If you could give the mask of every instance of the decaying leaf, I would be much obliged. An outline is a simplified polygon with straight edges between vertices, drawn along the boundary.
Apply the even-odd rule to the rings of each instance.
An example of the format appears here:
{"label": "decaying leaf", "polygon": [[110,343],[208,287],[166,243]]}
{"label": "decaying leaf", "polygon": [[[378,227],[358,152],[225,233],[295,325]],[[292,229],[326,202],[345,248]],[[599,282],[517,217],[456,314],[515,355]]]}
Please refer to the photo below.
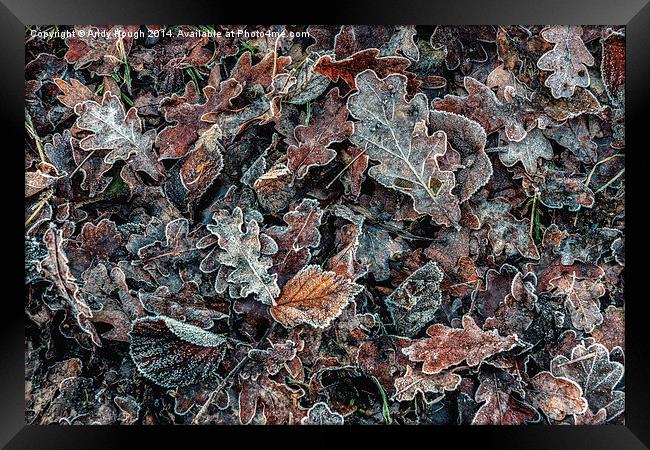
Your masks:
{"label": "decaying leaf", "polygon": [[140,373],[157,384],[164,387],[173,387],[193,384],[211,379],[216,376],[216,370],[223,356],[227,339],[198,327],[163,316],[144,317],[134,322],[131,332],[131,342],[130,353]]}

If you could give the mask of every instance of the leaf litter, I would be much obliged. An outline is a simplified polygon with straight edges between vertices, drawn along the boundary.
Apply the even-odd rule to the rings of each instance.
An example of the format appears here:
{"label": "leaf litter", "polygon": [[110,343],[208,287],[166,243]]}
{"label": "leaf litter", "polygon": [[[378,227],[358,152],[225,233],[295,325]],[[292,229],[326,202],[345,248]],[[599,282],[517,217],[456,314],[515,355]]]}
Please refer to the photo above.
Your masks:
{"label": "leaf litter", "polygon": [[147,26],[32,26],[26,31],[25,146],[26,421],[31,424],[583,424],[624,423],[625,29],[617,26]]}

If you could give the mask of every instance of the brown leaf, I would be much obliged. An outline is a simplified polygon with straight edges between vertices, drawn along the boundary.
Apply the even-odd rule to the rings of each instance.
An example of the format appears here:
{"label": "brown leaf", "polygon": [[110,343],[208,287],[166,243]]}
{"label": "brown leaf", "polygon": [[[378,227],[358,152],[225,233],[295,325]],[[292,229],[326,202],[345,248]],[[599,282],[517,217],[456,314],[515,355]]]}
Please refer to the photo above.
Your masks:
{"label": "brown leaf", "polygon": [[326,165],[336,157],[336,151],[328,147],[333,143],[341,142],[348,138],[353,130],[352,122],[347,121],[348,111],[345,104],[340,98],[338,88],[331,90],[323,100],[313,107],[312,116],[308,125],[299,125],[293,130],[297,145],[290,145],[287,150],[287,164],[290,170],[299,178],[306,176],[310,167]]}
{"label": "brown leaf", "polygon": [[503,127],[508,141],[518,142],[524,139],[527,133],[535,124],[536,114],[526,106],[527,101],[517,96],[513,97],[513,103],[504,103],[497,98],[495,93],[488,87],[479,81],[469,76],[464,78],[464,86],[467,92],[467,96],[446,95],[443,99],[435,99],[432,104],[434,110],[448,111],[465,116],[479,123],[489,135]]}
{"label": "brown leaf", "polygon": [[472,425],[521,425],[539,420],[539,413],[529,405],[511,395],[517,393],[523,396],[523,390],[512,376],[502,371],[490,371],[479,375],[480,385],[475,394],[475,399],[480,402],[485,402],[476,413],[472,421]]}
{"label": "brown leaf", "polygon": [[433,324],[426,330],[429,337],[418,340],[402,350],[412,362],[424,361],[422,371],[426,374],[434,374],[439,373],[445,369],[465,361],[470,366],[477,366],[487,358],[498,353],[512,349],[517,345],[517,335],[503,337],[494,332],[486,332],[480,329],[469,315],[464,315],[462,321],[463,329],[451,328],[441,324]]}
{"label": "brown leaf", "polygon": [[94,92],[78,80],[73,78],[70,79],[70,84],[66,83],[62,78],[55,78],[53,81],[59,88],[63,94],[57,97],[63,104],[69,108],[74,109],[75,105],[94,98]]}
{"label": "brown leaf", "polygon": [[625,348],[625,313],[624,308],[618,308],[612,305],[611,305],[606,308],[603,322],[595,327],[591,333],[595,340],[606,347],[611,352],[614,348],[619,347],[624,350]]}
{"label": "brown leaf", "polygon": [[279,299],[271,309],[272,317],[286,327],[290,328],[304,323],[317,328],[327,328],[332,321],[337,318],[348,304],[363,288],[333,272],[323,272],[319,266],[312,265],[306,267],[290,280],[286,284]]}
{"label": "brown leaf", "polygon": [[395,397],[398,401],[406,401],[413,400],[418,391],[423,394],[430,393],[442,393],[445,391],[453,391],[457,388],[461,381],[461,377],[451,372],[443,372],[431,375],[413,369],[407,365],[406,372],[402,377],[396,378],[394,383],[396,392]]}
{"label": "brown leaf", "polygon": [[395,56],[379,57],[379,49],[366,49],[353,54],[344,59],[336,61],[329,55],[322,56],[317,62],[313,70],[326,76],[336,83],[340,78],[353,90],[357,89],[356,76],[366,69],[373,70],[381,78],[397,73],[405,75],[409,81],[407,83],[409,95],[414,95],[420,83],[416,78],[414,74],[405,70],[412,63],[406,58]]}
{"label": "brown leaf", "polygon": [[280,286],[289,278],[294,275],[310,261],[311,255],[309,248],[317,248],[320,244],[321,236],[318,228],[321,223],[323,212],[316,200],[310,199],[303,199],[301,203],[283,216],[283,220],[287,223],[287,227],[279,226],[273,226],[265,232],[274,239],[278,245],[278,252],[273,256],[274,262],[273,268],[278,275]]}
{"label": "brown leaf", "polygon": [[587,400],[582,396],[582,390],[579,385],[572,381],[567,379],[555,376],[549,372],[545,371],[539,373],[532,378],[527,389],[527,398],[537,407],[542,409],[552,420],[561,421],[568,415],[578,415],[583,413],[587,410],[588,406]]}

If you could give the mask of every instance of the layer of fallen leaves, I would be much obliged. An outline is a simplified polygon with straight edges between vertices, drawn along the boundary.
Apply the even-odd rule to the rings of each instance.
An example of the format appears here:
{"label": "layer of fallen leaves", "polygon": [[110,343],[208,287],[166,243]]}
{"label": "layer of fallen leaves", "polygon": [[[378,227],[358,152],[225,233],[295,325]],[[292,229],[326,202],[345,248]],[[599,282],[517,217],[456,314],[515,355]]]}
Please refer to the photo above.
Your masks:
{"label": "layer of fallen leaves", "polygon": [[[624,422],[624,255],[625,29],[613,26],[298,26],[248,27],[140,26],[32,27],[37,31],[77,31],[75,38],[26,37],[25,129],[26,419],[33,424],[616,424]],[[244,27],[249,35],[215,38],[211,34]]]}

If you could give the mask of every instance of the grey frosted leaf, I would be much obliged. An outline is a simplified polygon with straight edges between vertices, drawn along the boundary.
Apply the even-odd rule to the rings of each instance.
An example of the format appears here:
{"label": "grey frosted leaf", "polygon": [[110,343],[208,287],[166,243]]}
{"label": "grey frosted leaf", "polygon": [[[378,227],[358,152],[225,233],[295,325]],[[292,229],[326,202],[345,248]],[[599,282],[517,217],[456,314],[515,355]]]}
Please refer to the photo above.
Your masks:
{"label": "grey frosted leaf", "polygon": [[493,173],[492,163],[485,152],[485,148],[487,136],[482,126],[477,122],[468,118],[452,112],[440,111],[429,111],[429,125],[432,130],[446,132],[449,144],[460,153],[462,166],[454,172],[457,185],[452,192],[458,196],[460,203],[464,202],[488,182]]}
{"label": "grey frosted leaf", "polygon": [[139,371],[147,378],[161,386],[170,388],[199,383],[212,379],[216,376],[215,372],[222,358],[225,348],[226,339],[214,333],[202,329],[198,327],[163,316],[143,318],[136,320],[131,331],[131,341],[130,354]]}
{"label": "grey frosted leaf", "polygon": [[441,302],[441,294],[438,288],[444,275],[435,262],[429,261],[406,278],[385,300],[393,319],[398,335],[413,337],[423,328],[431,322]]}
{"label": "grey frosted leaf", "polygon": [[302,64],[295,77],[295,82],[288,91],[283,101],[287,103],[301,105],[313,100],[320,96],[329,86],[330,80],[326,77],[317,72],[312,71],[317,59],[310,54]]}
{"label": "grey frosted leaf", "polygon": [[562,265],[572,265],[576,260],[586,263],[597,264],[604,255],[610,252],[613,241],[622,235],[621,231],[616,229],[603,227],[589,233],[571,235],[562,241],[557,251],[561,258]]}
{"label": "grey frosted leaf", "polygon": [[414,25],[407,25],[405,26],[395,26],[395,32],[390,39],[388,43],[383,46],[380,53],[380,56],[389,56],[402,54],[411,60],[416,62],[420,59],[419,50],[415,42],[417,31]]}
{"label": "grey frosted leaf", "polygon": [[[262,247],[258,222],[253,219],[247,220],[245,231],[243,227],[244,223],[242,208],[236,207],[231,214],[226,210],[219,210],[213,216],[214,224],[207,225],[208,230],[217,237],[217,246],[201,263],[202,270],[209,271],[213,270],[217,267],[216,263],[221,264],[215,285],[215,290],[222,293],[228,285],[230,295],[236,298],[255,294],[258,301],[270,305],[275,304],[275,298],[281,293],[277,283],[277,274],[271,275],[267,272],[272,265],[272,259],[262,254]],[[197,247],[203,247],[200,240]],[[212,239],[214,237],[208,237],[201,240]]]}
{"label": "grey frosted leaf", "polygon": [[541,203],[550,208],[560,209],[564,207],[568,207],[569,211],[578,211],[581,207],[590,208],[594,205],[595,200],[595,196],[592,190],[585,185],[585,177],[580,175],[574,175],[567,172],[554,170],[549,170],[544,174],[544,178],[541,186],[539,190]]}
{"label": "grey frosted leaf", "polygon": [[571,119],[557,127],[544,129],[544,134],[548,137],[554,140],[560,145],[567,148],[582,162],[588,164],[592,164],[596,163],[598,159],[597,144],[592,140],[589,128],[585,116],[581,116]]}
{"label": "grey frosted leaf", "polygon": [[152,148],[156,133],[154,129],[143,133],[142,123],[137,114],[136,108],[131,108],[126,114],[122,104],[118,97],[107,91],[103,96],[101,105],[92,99],[75,105],[75,113],[79,116],[75,126],[93,133],[80,141],[80,147],[85,151],[102,150],[110,150],[104,158],[104,162],[111,165],[120,160],[128,160],[134,169],[144,172],[156,180],[162,177],[163,167]]}
{"label": "grey frosted leaf", "polygon": [[488,236],[493,248],[494,253],[498,255],[504,252],[508,256],[513,256],[518,253],[527,258],[536,259],[540,258],[539,252],[531,235],[529,228],[529,222],[525,220],[517,220],[510,212],[510,206],[506,201],[500,198],[489,201],[483,200],[477,204],[476,214],[482,223],[487,223],[490,228]]}
{"label": "grey frosted leaf", "polygon": [[386,231],[382,229],[364,224],[362,233],[359,238],[359,247],[357,252],[357,256],[360,262],[367,267],[368,271],[372,273],[377,281],[382,281],[388,279],[390,275],[389,261],[402,253],[405,247],[400,241],[396,240]]}
{"label": "grey frosted leaf", "polygon": [[342,415],[336,412],[333,412],[325,402],[317,402],[308,411],[307,416],[301,420],[301,425],[344,425],[344,419]]}
{"label": "grey frosted leaf", "polygon": [[570,360],[562,355],[558,356],[551,361],[551,372],[556,376],[562,376],[577,383],[582,388],[584,397],[588,400],[590,410],[595,413],[601,408],[605,408],[607,412],[607,419],[610,420],[623,412],[625,400],[625,393],[615,389],[624,374],[624,368],[622,364],[610,360],[609,352],[603,345],[595,343],[587,347],[583,344],[576,346],[572,351]]}
{"label": "grey frosted leaf", "polygon": [[358,91],[348,98],[348,108],[353,117],[357,119],[351,141],[365,151],[370,159],[381,163],[369,169],[369,175],[383,185],[410,196],[418,213],[430,215],[437,224],[456,227],[460,218],[459,199],[451,192],[455,185],[454,172],[441,170],[438,161],[447,151],[447,137],[443,131],[429,136],[426,125],[429,113],[427,96],[419,92],[410,102],[406,102],[407,77],[395,74],[382,79],[369,69],[357,75],[356,82]]}
{"label": "grey frosted leaf", "polygon": [[541,158],[549,160],[553,159],[553,150],[550,143],[539,129],[535,129],[527,133],[529,134],[520,142],[509,142],[507,145],[491,149],[499,152],[499,157],[501,161],[506,167],[513,167],[517,162],[521,162],[527,173],[533,175],[538,174],[538,159]]}
{"label": "grey frosted leaf", "polygon": [[594,59],[581,38],[583,31],[582,26],[552,26],[542,30],[541,35],[546,41],[555,44],[554,48],[541,56],[537,62],[538,68],[545,71],[554,71],[546,80],[545,85],[551,89],[552,96],[556,98],[571,97],[574,93],[577,86],[588,88],[590,81],[587,66],[594,66]]}

